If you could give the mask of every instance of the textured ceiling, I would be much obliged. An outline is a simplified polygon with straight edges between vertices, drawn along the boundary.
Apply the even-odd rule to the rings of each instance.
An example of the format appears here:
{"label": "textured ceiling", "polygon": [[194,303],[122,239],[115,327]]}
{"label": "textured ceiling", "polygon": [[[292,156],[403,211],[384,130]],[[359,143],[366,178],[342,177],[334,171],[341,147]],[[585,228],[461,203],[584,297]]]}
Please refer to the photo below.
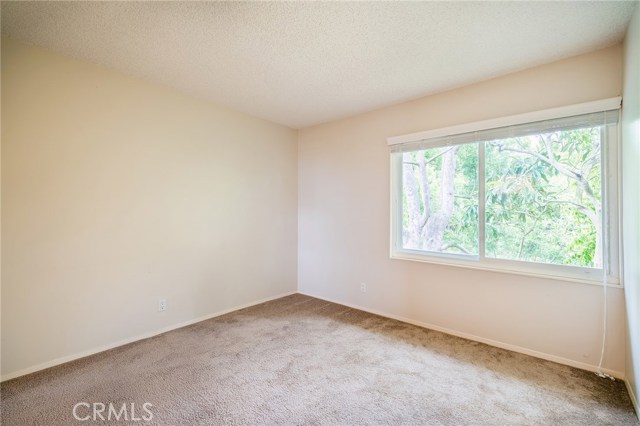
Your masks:
{"label": "textured ceiling", "polygon": [[636,2],[69,2],[2,2],[2,34],[134,75],[161,82],[253,115],[295,128],[300,128],[434,93],[615,44],[621,41]]}

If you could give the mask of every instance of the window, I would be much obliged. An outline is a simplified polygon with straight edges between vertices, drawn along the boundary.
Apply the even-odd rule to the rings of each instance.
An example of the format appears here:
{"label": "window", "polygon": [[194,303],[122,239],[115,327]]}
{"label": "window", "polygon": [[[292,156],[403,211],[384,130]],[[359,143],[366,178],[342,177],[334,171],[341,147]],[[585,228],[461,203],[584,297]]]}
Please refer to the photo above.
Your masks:
{"label": "window", "polygon": [[397,137],[389,140],[392,150],[392,257],[595,282],[618,283],[618,176],[617,127],[620,98],[608,100]]}

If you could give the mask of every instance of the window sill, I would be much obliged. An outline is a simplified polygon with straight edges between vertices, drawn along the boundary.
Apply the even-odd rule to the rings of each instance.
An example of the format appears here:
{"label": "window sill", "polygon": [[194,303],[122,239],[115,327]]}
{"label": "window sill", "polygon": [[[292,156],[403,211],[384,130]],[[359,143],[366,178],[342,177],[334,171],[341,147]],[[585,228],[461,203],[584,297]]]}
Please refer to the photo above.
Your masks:
{"label": "window sill", "polygon": [[[522,267],[512,264],[515,262],[498,260],[488,260],[484,262],[480,262],[477,257],[473,256],[444,255],[432,254],[426,255],[418,252],[404,251],[391,252],[390,258],[393,260],[404,260],[463,268],[517,275],[548,279],[552,280],[573,282],[601,286],[603,285],[603,280],[601,276],[594,276],[584,272],[587,268],[571,267],[560,267],[564,271],[550,270],[558,267],[557,265],[549,265],[528,263],[528,267]],[[610,277],[607,282],[608,287],[622,288],[621,282],[618,278]]]}

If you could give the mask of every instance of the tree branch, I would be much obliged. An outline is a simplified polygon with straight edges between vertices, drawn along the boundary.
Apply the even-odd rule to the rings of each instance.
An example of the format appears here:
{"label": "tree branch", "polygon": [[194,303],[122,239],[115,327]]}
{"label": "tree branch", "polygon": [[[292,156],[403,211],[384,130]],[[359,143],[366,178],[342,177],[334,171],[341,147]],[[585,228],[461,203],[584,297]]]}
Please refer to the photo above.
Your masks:
{"label": "tree branch", "polygon": [[470,254],[470,252],[458,243],[450,243],[441,247],[441,251],[445,251],[450,248],[456,248],[466,254]]}
{"label": "tree branch", "polygon": [[428,160],[426,160],[426,164],[428,164],[443,155],[455,148],[457,148],[457,146],[453,146],[445,150],[434,156]]}
{"label": "tree branch", "polygon": [[551,142],[542,134],[538,135],[543,142],[545,146],[546,151],[549,157],[552,161],[557,161],[555,155],[555,154],[552,149]]}
{"label": "tree branch", "polygon": [[431,214],[431,196],[430,187],[427,176],[426,167],[427,162],[426,162],[423,154],[419,152],[418,156],[419,172],[420,178],[419,182],[421,189],[422,202],[424,208],[423,213],[420,219],[420,231],[424,228]]}
{"label": "tree branch", "polygon": [[556,160],[543,155],[535,151],[523,148],[518,148],[508,147],[501,143],[492,143],[496,146],[502,151],[508,151],[520,153],[529,155],[534,157],[550,165],[555,168],[561,173],[573,179],[578,180],[581,178],[581,175],[577,172],[567,167],[560,163]]}

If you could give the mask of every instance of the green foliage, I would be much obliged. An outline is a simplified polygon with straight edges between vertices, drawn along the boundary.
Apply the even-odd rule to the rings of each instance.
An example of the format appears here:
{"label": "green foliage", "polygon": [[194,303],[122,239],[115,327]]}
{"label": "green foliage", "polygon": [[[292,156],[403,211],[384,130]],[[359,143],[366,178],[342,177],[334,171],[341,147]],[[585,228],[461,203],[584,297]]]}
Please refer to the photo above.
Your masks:
{"label": "green foliage", "polygon": [[[591,267],[596,266],[597,226],[587,215],[589,211],[599,222],[600,178],[600,128],[567,131],[488,142],[486,150],[486,216],[487,228],[486,251],[488,257],[523,260],[537,262]],[[588,189],[575,177],[566,175],[571,171],[587,174]],[[591,191],[595,197],[588,198],[585,191]]]}
{"label": "green foliage", "polygon": [[[596,127],[484,142],[485,150],[485,228],[486,240],[485,251],[487,257],[590,267],[599,267],[601,198],[600,127]],[[454,253],[477,253],[479,236],[478,179],[478,156],[479,142],[460,146],[457,151],[454,184],[454,206],[442,239],[442,251]],[[451,147],[444,147],[403,154],[405,165],[417,163],[421,155],[425,160],[433,213],[441,212],[441,201],[443,153]],[[407,195],[403,195],[403,226],[406,234],[411,218],[407,208]],[[412,167],[412,173],[419,179],[418,167]],[[424,203],[420,202],[420,214],[424,214]]]}

